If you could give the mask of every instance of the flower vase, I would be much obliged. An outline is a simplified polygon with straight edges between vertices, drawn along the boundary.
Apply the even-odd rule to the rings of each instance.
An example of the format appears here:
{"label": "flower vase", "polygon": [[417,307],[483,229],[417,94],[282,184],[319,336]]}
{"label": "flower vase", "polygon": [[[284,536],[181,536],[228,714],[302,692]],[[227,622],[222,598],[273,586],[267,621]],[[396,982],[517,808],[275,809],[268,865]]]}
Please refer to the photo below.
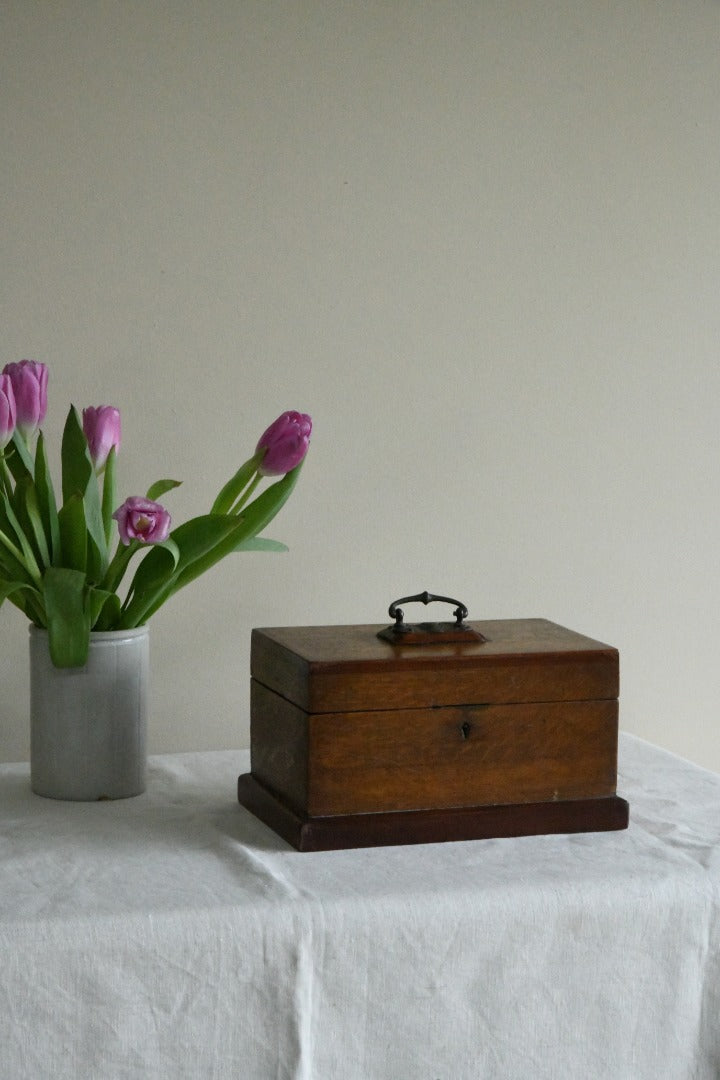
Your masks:
{"label": "flower vase", "polygon": [[50,657],[47,631],[31,625],[30,635],[31,788],[36,794],[54,799],[84,801],[127,798],[144,792],[147,755],[146,742],[149,670],[149,638],[147,625],[134,629],[91,633],[88,659],[83,667],[56,668]]}

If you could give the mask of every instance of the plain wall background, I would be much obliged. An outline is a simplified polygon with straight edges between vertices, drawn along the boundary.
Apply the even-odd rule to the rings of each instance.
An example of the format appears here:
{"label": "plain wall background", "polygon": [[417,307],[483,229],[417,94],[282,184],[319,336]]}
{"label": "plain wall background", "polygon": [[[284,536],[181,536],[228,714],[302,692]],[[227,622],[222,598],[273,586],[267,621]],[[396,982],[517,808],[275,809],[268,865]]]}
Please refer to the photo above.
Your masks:
{"label": "plain wall background", "polygon": [[[621,655],[621,727],[720,770],[718,623],[720,318],[720,4],[715,0],[380,0],[358,3],[339,0],[5,0],[0,7],[0,318],[3,363],[30,356],[51,366],[50,407],[45,429],[55,458],[68,405],[114,404],[123,411],[124,441],[119,469],[123,498],[165,475],[185,480],[165,501],[177,522],[203,511],[269,422],[286,407],[310,412],[316,424],[312,449],[294,496],[267,533],[290,544],[288,555],[238,555],[176,597],[152,621],[153,704],[151,750],[247,746],[250,628],[278,624],[385,622],[390,600],[425,588],[461,598],[474,618],[544,616],[619,647]],[[0,612],[0,760],[28,757],[27,632],[20,612],[6,604]]]}

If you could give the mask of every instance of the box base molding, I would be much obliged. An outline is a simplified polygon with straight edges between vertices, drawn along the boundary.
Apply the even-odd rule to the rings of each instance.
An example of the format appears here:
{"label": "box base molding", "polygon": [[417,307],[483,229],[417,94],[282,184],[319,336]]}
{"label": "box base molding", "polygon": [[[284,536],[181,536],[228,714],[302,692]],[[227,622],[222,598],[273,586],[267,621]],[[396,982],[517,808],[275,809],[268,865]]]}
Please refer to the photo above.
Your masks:
{"label": "box base molding", "polygon": [[537,835],[621,830],[627,828],[629,819],[629,804],[617,795],[590,799],[538,803],[463,807],[321,817],[311,817],[292,810],[247,772],[238,778],[238,801],[243,806],[297,850],[302,852]]}

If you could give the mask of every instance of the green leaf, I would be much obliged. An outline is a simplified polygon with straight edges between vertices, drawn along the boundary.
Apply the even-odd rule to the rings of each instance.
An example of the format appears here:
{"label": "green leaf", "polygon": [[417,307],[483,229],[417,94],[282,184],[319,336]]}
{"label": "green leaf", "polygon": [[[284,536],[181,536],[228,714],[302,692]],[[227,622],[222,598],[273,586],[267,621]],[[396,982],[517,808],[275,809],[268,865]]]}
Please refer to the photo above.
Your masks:
{"label": "green leaf", "polygon": [[139,542],[134,540],[128,545],[119,542],[114,555],[99,586],[103,589],[112,592],[116,591],[122,580],[131,558],[139,548]]}
{"label": "green leaf", "polygon": [[51,476],[48,465],[43,436],[40,431],[36,448],[35,469],[35,487],[37,494],[38,506],[53,564],[59,559],[60,551],[60,539],[56,500]]}
{"label": "green leaf", "polygon": [[228,514],[235,503],[256,472],[261,460],[264,455],[264,451],[260,451],[242,465],[228,482],[223,487],[217,497],[211,509],[212,514]]}
{"label": "green leaf", "polygon": [[26,476],[32,476],[34,471],[32,457],[20,432],[16,429],[11,443],[7,448],[5,452],[8,465],[12,474],[16,481]]}
{"label": "green leaf", "polygon": [[253,537],[239,542],[233,550],[235,552],[257,551],[270,552],[286,552],[290,549],[284,543],[271,539],[259,537]]}
{"label": "green leaf", "polygon": [[44,528],[39,509],[37,496],[34,484],[30,477],[25,477],[17,482],[15,493],[15,508],[19,525],[31,545],[38,565],[41,570],[50,565],[51,559]]}
{"label": "green leaf", "polygon": [[155,547],[167,551],[173,559],[174,568],[176,568],[182,556],[178,545],[172,534],[166,539],[166,540],[155,545]]}
{"label": "green leaf", "polygon": [[[34,581],[23,560],[23,554],[16,537],[14,526],[7,512],[13,510],[6,494],[3,491],[0,495],[0,567],[8,562],[13,568],[11,576],[20,579],[27,578],[28,582]],[[18,521],[13,514],[13,521]]]}
{"label": "green leaf", "polygon": [[88,606],[86,602],[86,578],[84,573],[72,569],[51,567],[46,571],[43,582],[43,596],[45,604],[51,658],[55,667],[64,668],[83,666],[86,662],[89,646],[90,622]]}
{"label": "green leaf", "polygon": [[18,590],[32,588],[24,582],[10,581],[0,581],[0,605],[11,595]]}
{"label": "green leaf", "polygon": [[94,581],[100,581],[104,575],[108,564],[108,543],[103,520],[99,485],[95,472],[93,471],[84,494],[84,502],[86,525],[88,533],[88,571]]}
{"label": "green leaf", "polygon": [[[5,583],[19,582],[27,586],[31,594],[27,596],[23,595],[22,603],[18,602],[17,596],[13,601],[17,606],[26,611],[33,620],[40,617],[41,612],[40,591],[41,581],[34,582],[26,567],[4,545],[3,538],[4,534],[0,534],[0,575]],[[33,615],[28,609],[28,605],[33,606]],[[40,607],[36,606],[40,603]]]}
{"label": "green leaf", "polygon": [[171,490],[181,486],[182,482],[170,479],[163,479],[155,482],[149,487],[145,497],[153,501],[157,501],[162,495]]}
{"label": "green leaf", "polygon": [[13,533],[16,541],[14,554],[21,562],[30,578],[38,586],[40,582],[40,571],[31,545],[22,527],[6,494],[2,495],[2,513],[0,517],[2,531],[5,535],[4,546],[8,549],[8,541],[13,542]]}
{"label": "green leaf", "polygon": [[[180,565],[173,579],[156,598],[152,606],[145,611],[143,617],[145,621],[172,595],[204,573],[226,556],[240,549],[239,545],[254,539],[276,514],[288,499],[296,483],[303,463],[268,488],[250,504],[239,517],[218,516],[215,520],[235,523],[235,527],[206,552],[184,565]],[[181,530],[175,530],[174,537]]]}
{"label": "green leaf", "polygon": [[29,585],[34,585],[33,580],[29,574],[27,569],[17,556],[22,554],[13,546],[14,550],[12,551],[7,548],[6,543],[7,538],[5,530],[0,529],[0,571],[6,580],[20,580]]}
{"label": "green leaf", "polygon": [[107,549],[103,538],[102,547],[99,547],[93,536],[88,533],[87,540],[87,549],[88,553],[87,562],[87,572],[89,580],[97,584],[104,578],[108,566]]}
{"label": "green leaf", "polygon": [[63,431],[61,449],[62,479],[62,494],[64,503],[77,492],[83,496],[87,488],[89,479],[94,470],[79,415],[75,407],[71,405]]}
{"label": "green leaf", "polygon": [[[152,551],[162,550],[170,556],[170,562],[159,556],[154,556],[155,560],[159,561],[164,570],[172,574],[180,559],[180,552],[171,534],[165,541],[151,546],[145,545],[134,539],[128,546],[120,544],[108,568],[106,575],[99,587],[114,593],[119,586],[132,556],[141,552],[145,557],[141,566],[151,557]],[[136,572],[136,577],[140,573],[138,581],[145,581],[150,574],[158,570],[152,570],[152,560],[149,568],[140,574],[141,567]],[[130,594],[135,586],[135,578],[129,591]]]}
{"label": "green leaf", "polygon": [[117,509],[116,492],[116,447],[112,446],[108,455],[103,476],[103,486],[101,510],[106,543],[109,548],[113,532],[113,521],[112,514]]}
{"label": "green leaf", "polygon": [[115,594],[107,594],[108,598],[92,628],[93,630],[100,631],[112,630],[116,628],[121,614],[121,605],[120,598]]}
{"label": "green leaf", "polygon": [[[34,577],[24,560],[22,551],[13,541],[11,537],[14,531],[7,517],[5,506],[7,496],[0,497],[0,576],[2,587],[12,586],[11,592],[7,593],[13,603],[32,621],[44,626],[45,616],[40,592],[41,582],[39,575]],[[20,594],[14,588],[22,584],[26,591]]]}
{"label": "green leaf", "polygon": [[245,524],[248,536],[257,536],[276,515],[289,498],[296,484],[303,466],[304,462],[300,464],[265,490],[242,511],[241,519]]}
{"label": "green leaf", "polygon": [[37,590],[33,587],[22,581],[0,581],[0,607],[6,599],[9,599],[27,615],[27,604],[19,603],[16,594],[20,591],[27,591],[33,594],[37,595]]}
{"label": "green leaf", "polygon": [[86,566],[82,569],[87,569],[94,580],[99,581],[104,576],[108,563],[107,543],[101,505],[99,487],[79,415],[75,407],[71,406],[63,432],[61,452],[63,501],[65,505],[76,494],[81,494],[84,505],[84,527],[93,541],[86,546]]}
{"label": "green leaf", "polygon": [[[149,551],[136,571],[128,595],[120,626],[126,628],[134,627],[142,624],[170,594],[168,590],[179,572],[214,548],[237,527],[237,520],[223,516],[207,515],[190,520],[176,528],[165,543],[156,545]],[[171,552],[169,544],[171,540],[177,554],[174,559],[168,557]]]}
{"label": "green leaf", "polygon": [[83,499],[81,493],[77,492],[67,498],[63,506],[58,513],[62,566],[74,570],[85,573],[87,566],[87,557],[88,537],[85,518],[85,511]]}
{"label": "green leaf", "polygon": [[121,606],[119,597],[114,593],[92,586],[88,591],[87,598],[88,615],[91,629],[96,630],[112,629],[116,620],[120,614]]}

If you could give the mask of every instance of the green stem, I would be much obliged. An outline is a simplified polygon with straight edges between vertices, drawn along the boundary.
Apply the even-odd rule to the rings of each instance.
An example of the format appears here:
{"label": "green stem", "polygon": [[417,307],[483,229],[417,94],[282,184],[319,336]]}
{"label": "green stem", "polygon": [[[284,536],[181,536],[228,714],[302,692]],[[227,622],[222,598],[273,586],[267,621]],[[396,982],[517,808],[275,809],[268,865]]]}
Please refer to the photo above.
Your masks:
{"label": "green stem", "polygon": [[102,489],[101,511],[107,546],[110,547],[113,530],[113,523],[112,514],[116,506],[116,489],[115,472],[116,450],[112,447],[105,465],[101,471],[103,480]]}
{"label": "green stem", "polygon": [[0,491],[5,491],[10,498],[12,492],[13,476],[7,463],[5,456],[4,450],[0,450]]}
{"label": "green stem", "polygon": [[128,546],[120,543],[100,584],[100,588],[114,594],[119,586],[132,556],[140,546],[138,540],[132,540]]}
{"label": "green stem", "polygon": [[256,473],[251,482],[238,500],[229,512],[230,515],[237,515],[242,508],[248,501],[262,479],[261,473]]}

